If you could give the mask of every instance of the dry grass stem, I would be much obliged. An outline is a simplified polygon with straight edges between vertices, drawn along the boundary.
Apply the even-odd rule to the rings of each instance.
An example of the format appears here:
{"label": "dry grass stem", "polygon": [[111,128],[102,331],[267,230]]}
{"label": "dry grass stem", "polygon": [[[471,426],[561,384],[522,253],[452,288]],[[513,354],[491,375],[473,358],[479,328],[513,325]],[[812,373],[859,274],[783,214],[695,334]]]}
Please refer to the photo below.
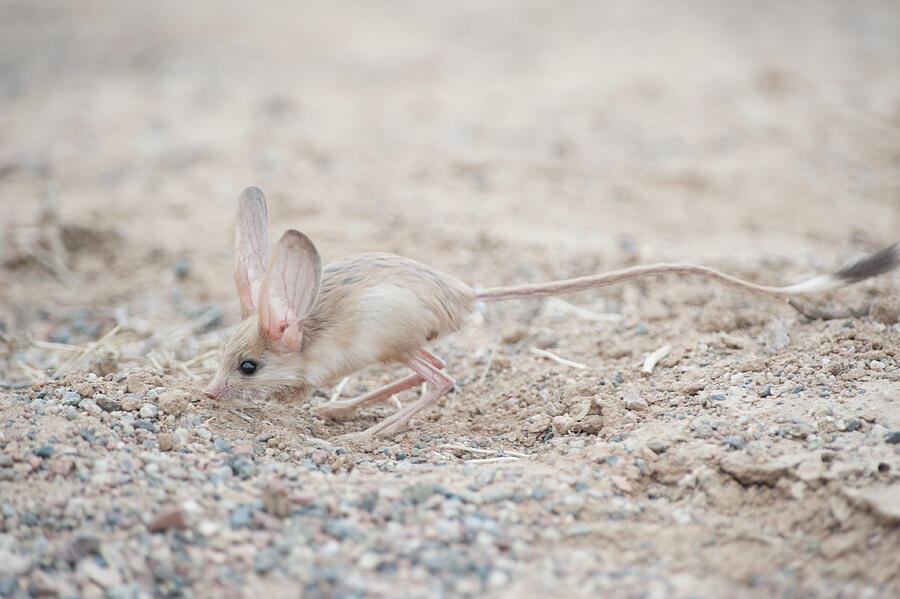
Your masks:
{"label": "dry grass stem", "polygon": [[482,464],[515,461],[519,460],[521,458],[510,456],[499,456],[501,457],[483,458],[476,458],[465,460],[463,461],[468,464],[473,463]]}
{"label": "dry grass stem", "polygon": [[330,397],[330,401],[334,402],[340,397],[343,390],[346,385],[350,379],[350,377],[346,376],[337,384],[332,393]]}
{"label": "dry grass stem", "polygon": [[669,344],[666,345],[647,355],[644,360],[641,369],[643,373],[651,373],[659,361],[666,357],[670,352],[673,347]]}
{"label": "dry grass stem", "polygon": [[188,367],[192,366],[199,363],[216,356],[218,350],[212,349],[214,350],[208,350],[198,355],[183,362],[183,366]]}
{"label": "dry grass stem", "polygon": [[476,455],[491,455],[499,457],[511,457],[524,458],[529,456],[527,454],[502,448],[496,449],[485,449],[468,447],[463,445],[449,444],[440,446],[440,449],[463,451],[469,452]]}
{"label": "dry grass stem", "polygon": [[477,384],[480,385],[483,383],[489,373],[493,363],[495,354],[494,350],[492,349],[489,354],[486,364],[483,369],[477,381]]}
{"label": "dry grass stem", "polygon": [[237,409],[230,409],[229,412],[237,416],[247,422],[251,424],[255,422],[253,418],[245,414]]}
{"label": "dry grass stem", "polygon": [[587,369],[587,365],[569,360],[561,357],[549,351],[533,347],[530,350],[533,354],[552,360],[560,364],[579,369]]}

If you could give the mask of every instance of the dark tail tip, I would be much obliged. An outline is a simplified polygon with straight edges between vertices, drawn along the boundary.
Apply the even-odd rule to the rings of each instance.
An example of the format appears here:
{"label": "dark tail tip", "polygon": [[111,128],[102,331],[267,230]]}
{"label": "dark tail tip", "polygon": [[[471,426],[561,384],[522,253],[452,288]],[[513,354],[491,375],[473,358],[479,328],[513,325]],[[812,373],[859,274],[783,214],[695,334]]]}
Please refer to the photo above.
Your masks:
{"label": "dark tail tip", "polygon": [[834,273],[834,276],[848,283],[854,283],[887,273],[900,267],[900,242],[892,245]]}

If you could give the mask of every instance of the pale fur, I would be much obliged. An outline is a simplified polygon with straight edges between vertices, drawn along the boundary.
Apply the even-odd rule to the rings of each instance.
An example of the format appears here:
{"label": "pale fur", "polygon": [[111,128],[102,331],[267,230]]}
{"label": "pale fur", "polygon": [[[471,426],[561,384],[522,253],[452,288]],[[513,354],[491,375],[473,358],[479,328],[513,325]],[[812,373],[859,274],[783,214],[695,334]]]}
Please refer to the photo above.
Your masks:
{"label": "pale fur", "polygon": [[[301,351],[284,353],[260,328],[258,316],[254,313],[238,325],[225,347],[223,362],[211,387],[218,398],[301,398],[312,388],[379,362],[407,361],[415,351],[436,338],[459,329],[472,305],[473,291],[466,285],[452,277],[409,259],[387,253],[368,253],[343,258],[330,264],[324,269],[317,303],[304,322]],[[252,376],[243,376],[238,368],[244,360],[256,360],[261,366]]]}

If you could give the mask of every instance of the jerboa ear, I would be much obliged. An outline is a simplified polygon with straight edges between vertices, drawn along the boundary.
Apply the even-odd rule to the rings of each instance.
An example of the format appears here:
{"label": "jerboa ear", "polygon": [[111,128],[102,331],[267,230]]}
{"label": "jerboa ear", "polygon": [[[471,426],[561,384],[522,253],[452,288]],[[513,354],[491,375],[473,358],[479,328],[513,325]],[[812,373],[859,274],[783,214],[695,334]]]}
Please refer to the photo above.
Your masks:
{"label": "jerboa ear", "polygon": [[295,230],[288,230],[279,241],[271,257],[262,282],[259,294],[259,323],[261,332],[277,343],[284,352],[295,351],[300,348],[302,336],[302,321],[310,312],[315,304],[321,280],[321,260],[315,247],[308,237]]}
{"label": "jerboa ear", "polygon": [[247,187],[239,197],[234,230],[234,278],[241,306],[242,318],[246,318],[256,310],[259,291],[268,261],[267,214],[265,199],[261,190],[256,187]]}

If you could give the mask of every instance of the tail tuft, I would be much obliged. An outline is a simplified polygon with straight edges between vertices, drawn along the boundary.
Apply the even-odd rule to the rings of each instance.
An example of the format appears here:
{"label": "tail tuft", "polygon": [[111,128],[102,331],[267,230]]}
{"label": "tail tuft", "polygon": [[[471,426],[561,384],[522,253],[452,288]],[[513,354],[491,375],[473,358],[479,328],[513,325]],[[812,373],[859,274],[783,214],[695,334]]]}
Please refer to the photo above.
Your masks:
{"label": "tail tuft", "polygon": [[831,275],[845,284],[850,284],[887,273],[900,267],[900,242],[895,244],[842,269]]}

